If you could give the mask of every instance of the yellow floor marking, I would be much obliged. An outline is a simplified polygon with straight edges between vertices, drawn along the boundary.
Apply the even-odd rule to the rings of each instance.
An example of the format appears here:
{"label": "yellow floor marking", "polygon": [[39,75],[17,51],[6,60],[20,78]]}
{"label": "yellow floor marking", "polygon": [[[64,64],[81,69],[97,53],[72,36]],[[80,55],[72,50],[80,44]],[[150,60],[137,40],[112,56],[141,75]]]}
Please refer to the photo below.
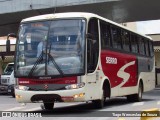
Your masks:
{"label": "yellow floor marking", "polygon": [[[140,120],[152,120],[157,119],[160,117],[158,116],[157,118],[157,116],[159,113],[159,109],[157,108],[153,108],[151,109],[143,110],[141,113],[142,115]],[[151,118],[151,116],[152,116],[152,117]]]}

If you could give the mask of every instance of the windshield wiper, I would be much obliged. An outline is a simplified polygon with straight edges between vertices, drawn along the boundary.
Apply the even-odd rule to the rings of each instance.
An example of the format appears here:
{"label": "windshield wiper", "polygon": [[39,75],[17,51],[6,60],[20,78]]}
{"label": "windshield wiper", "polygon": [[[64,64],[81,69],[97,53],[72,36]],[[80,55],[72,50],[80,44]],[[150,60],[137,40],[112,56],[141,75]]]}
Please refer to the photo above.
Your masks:
{"label": "windshield wiper", "polygon": [[32,76],[33,73],[38,64],[42,63],[40,62],[43,61],[43,50],[40,55],[32,68],[29,73],[28,76]]}
{"label": "windshield wiper", "polygon": [[[54,57],[52,57],[50,53],[51,52],[51,48],[52,44],[51,42],[49,49],[49,54],[48,52],[49,60],[50,58],[52,62],[62,77],[63,75],[64,77],[64,74],[62,70],[60,68],[55,61]],[[49,62],[49,61],[48,60],[48,62]]]}
{"label": "windshield wiper", "polygon": [[54,59],[50,54],[49,52],[48,55],[54,65],[62,77],[63,75],[64,77],[64,73],[63,72],[57,64]]}
{"label": "windshield wiper", "polygon": [[[29,73],[28,76],[34,76],[32,75],[38,64],[40,64],[43,60],[43,56],[44,52],[42,50],[42,53],[40,55],[32,68]],[[50,49],[48,54],[47,52],[47,54],[49,58],[49,60],[50,58],[56,69],[57,69],[61,76],[64,76],[64,73],[63,72],[57,64],[54,59],[50,54]],[[45,65],[46,67],[46,63],[45,61]],[[44,70],[47,71],[47,69]],[[47,60],[47,59],[46,58],[46,60]]]}

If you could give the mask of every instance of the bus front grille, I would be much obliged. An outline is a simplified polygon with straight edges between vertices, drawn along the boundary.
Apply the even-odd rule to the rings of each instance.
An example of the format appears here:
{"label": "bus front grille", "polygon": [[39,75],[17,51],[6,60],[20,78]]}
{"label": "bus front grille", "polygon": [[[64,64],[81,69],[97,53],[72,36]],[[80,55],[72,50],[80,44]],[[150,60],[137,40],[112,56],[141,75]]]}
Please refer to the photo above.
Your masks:
{"label": "bus front grille", "polygon": [[42,101],[45,102],[55,102],[56,101],[60,102],[64,101],[60,98],[62,97],[56,94],[36,94],[38,95],[34,95],[31,97],[31,101],[34,102]]}

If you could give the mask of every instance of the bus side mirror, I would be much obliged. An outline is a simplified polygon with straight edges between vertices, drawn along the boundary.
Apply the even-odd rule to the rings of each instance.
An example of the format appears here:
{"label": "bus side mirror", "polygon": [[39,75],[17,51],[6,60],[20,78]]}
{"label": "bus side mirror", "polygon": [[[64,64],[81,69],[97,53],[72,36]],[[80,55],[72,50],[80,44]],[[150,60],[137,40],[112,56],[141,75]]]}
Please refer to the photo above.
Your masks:
{"label": "bus side mirror", "polygon": [[16,38],[16,34],[15,33],[11,33],[7,35],[6,48],[6,52],[9,53],[10,51],[10,42],[9,37],[12,37]]}
{"label": "bus side mirror", "polygon": [[15,33],[11,33],[7,35],[7,41],[9,38],[10,37],[18,38],[17,37]]}

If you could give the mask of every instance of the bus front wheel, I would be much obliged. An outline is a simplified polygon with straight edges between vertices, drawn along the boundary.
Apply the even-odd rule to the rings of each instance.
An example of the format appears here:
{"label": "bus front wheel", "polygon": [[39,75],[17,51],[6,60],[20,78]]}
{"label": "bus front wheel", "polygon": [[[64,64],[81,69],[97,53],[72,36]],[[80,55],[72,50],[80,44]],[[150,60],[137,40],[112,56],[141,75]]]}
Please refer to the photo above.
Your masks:
{"label": "bus front wheel", "polygon": [[104,107],[105,100],[106,98],[104,93],[105,91],[103,89],[103,93],[102,96],[100,100],[94,100],[92,101],[95,107],[95,108],[100,109]]}

